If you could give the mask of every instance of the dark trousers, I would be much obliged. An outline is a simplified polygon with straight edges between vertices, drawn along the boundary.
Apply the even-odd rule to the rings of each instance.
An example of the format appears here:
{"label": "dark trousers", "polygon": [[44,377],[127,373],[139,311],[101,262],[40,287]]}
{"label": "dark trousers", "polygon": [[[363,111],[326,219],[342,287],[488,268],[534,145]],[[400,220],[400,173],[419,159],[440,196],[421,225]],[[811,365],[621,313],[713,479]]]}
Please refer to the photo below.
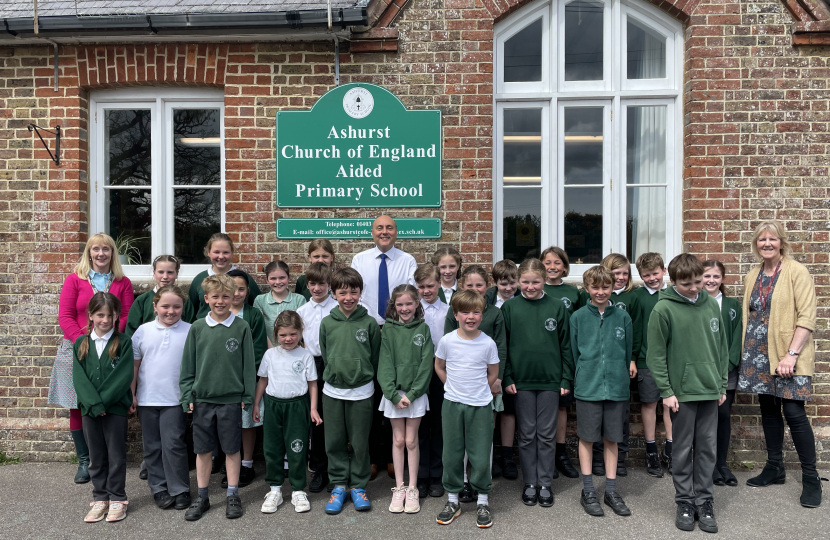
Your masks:
{"label": "dark trousers", "polygon": [[558,416],[559,391],[519,390],[515,395],[515,404],[519,441],[519,453],[524,483],[549,487],[552,485],[555,457]]}
{"label": "dark trousers", "polygon": [[93,486],[93,501],[127,501],[125,490],[126,474],[126,456],[127,416],[107,415],[97,417],[83,416],[82,420],[85,439],[89,448],[90,458],[89,472]]}
{"label": "dark trousers", "polygon": [[153,494],[167,491],[172,497],[190,491],[187,448],[185,440],[186,422],[186,415],[180,405],[162,407],[142,406],[138,407],[137,412],[142,428],[144,462],[147,464],[148,484]]}
{"label": "dark trousers", "polygon": [[[630,408],[630,401],[626,403],[625,419],[623,425],[623,442],[618,443],[618,461],[623,461],[627,455],[629,448]],[[604,442],[602,440],[593,443],[593,454],[592,459],[594,463],[604,463]]]}
{"label": "dark trousers", "polygon": [[428,398],[430,410],[426,412],[419,426],[419,448],[420,452],[418,478],[441,478],[443,474],[443,463],[442,459],[443,447],[442,420],[442,408],[444,400],[443,383],[434,375],[430,384]]}
{"label": "dark trousers", "polygon": [[[326,473],[328,468],[328,462],[325,445],[325,429],[324,424],[316,425],[312,422],[311,426],[310,449],[310,460],[315,470],[319,473]],[[315,356],[314,359],[318,376],[317,383],[317,397],[318,413],[323,419],[322,393],[324,382],[322,377],[324,368],[322,356]]]}
{"label": "dark trousers", "polygon": [[379,384],[375,381],[375,390],[373,398],[373,404],[371,430],[369,437],[369,454],[371,463],[382,468],[392,462],[391,455],[391,445],[392,435],[391,422],[384,415],[382,411],[378,410],[380,405],[383,394]]}
{"label": "dark trousers", "polygon": [[680,402],[678,412],[671,412],[673,439],[672,468],[673,480],[676,492],[675,501],[701,505],[708,500],[712,500],[714,492],[713,475],[716,451],[718,405],[716,400],[706,400],[703,401]]}
{"label": "dark trousers", "polygon": [[803,475],[813,477],[817,476],[815,442],[814,433],[806,414],[804,401],[779,398],[774,396],[759,394],[759,400],[769,462],[783,466],[784,419],[786,419],[801,465]]}
{"label": "dark trousers", "polygon": [[717,448],[717,458],[716,465],[719,467],[727,467],[727,457],[731,433],[731,411],[737,390],[726,390],[726,400],[718,408]]}

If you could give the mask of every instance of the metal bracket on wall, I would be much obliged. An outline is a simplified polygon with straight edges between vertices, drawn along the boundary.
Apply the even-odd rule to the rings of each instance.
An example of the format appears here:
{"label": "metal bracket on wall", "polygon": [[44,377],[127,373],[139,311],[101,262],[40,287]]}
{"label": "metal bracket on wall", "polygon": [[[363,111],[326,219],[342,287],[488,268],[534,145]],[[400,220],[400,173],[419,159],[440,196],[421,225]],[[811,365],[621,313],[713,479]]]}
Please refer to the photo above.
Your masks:
{"label": "metal bracket on wall", "polygon": [[[60,125],[55,126],[55,131],[50,131],[35,125],[30,122],[27,126],[28,130],[35,133],[39,137],[45,148],[56,165],[60,165],[60,149],[61,129]],[[41,135],[39,130],[55,135],[55,154],[53,155],[48,145]]]}

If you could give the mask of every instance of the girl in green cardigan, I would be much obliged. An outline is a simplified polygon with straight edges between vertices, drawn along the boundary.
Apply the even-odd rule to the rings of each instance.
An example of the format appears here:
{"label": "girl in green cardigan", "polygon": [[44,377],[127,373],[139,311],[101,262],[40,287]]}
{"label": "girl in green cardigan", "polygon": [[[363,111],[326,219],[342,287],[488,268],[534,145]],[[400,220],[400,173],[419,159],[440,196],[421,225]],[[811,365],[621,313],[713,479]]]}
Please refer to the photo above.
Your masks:
{"label": "girl in green cardigan", "polygon": [[135,411],[130,387],[133,379],[133,353],[131,340],[119,335],[118,328],[121,301],[111,293],[99,292],[93,296],[88,305],[89,333],[78,338],[73,345],[73,380],[82,417],[84,435],[89,447],[90,455],[89,472],[93,486],[93,504],[85,519],[88,523],[102,521],[106,515],[108,522],[120,521],[126,517],[127,499],[125,491],[126,473],[126,454],[127,414]]}
{"label": "girl in green cardigan", "polygon": [[715,485],[737,486],[737,479],[728,467],[727,456],[731,431],[731,409],[735,398],[741,358],[741,341],[742,307],[738,301],[725,295],[726,291],[723,282],[726,273],[724,265],[720,261],[714,260],[709,260],[704,263],[703,285],[707,293],[719,302],[729,349],[729,359],[728,378],[725,403],[718,406],[717,448],[716,455],[717,459],[713,473],[713,480]]}
{"label": "girl in green cardigan", "polygon": [[[423,311],[417,290],[412,285],[404,284],[393,289],[386,313],[386,323],[383,330],[377,375],[378,384],[384,393],[379,408],[390,421],[393,429],[393,461],[395,473],[395,486],[389,511],[393,513],[417,513],[420,509],[417,482],[420,456],[418,434],[421,419],[428,409],[427,390],[433,373],[434,347],[429,328],[423,318]],[[409,487],[404,486],[404,463],[405,449],[409,456]]]}

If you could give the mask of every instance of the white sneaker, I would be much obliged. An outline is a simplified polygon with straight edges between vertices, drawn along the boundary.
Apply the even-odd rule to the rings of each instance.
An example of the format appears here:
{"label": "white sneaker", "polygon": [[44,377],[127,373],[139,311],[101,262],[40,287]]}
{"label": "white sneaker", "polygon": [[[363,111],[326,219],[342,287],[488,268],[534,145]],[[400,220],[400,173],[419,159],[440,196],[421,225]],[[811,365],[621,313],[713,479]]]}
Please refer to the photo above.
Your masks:
{"label": "white sneaker", "polygon": [[292,493],[292,497],[291,502],[294,506],[297,513],[309,512],[311,508],[310,502],[308,501],[307,494],[303,491],[296,491]]}
{"label": "white sneaker", "polygon": [[275,513],[279,506],[283,502],[283,498],[281,492],[275,491],[269,491],[261,508],[261,513]]}

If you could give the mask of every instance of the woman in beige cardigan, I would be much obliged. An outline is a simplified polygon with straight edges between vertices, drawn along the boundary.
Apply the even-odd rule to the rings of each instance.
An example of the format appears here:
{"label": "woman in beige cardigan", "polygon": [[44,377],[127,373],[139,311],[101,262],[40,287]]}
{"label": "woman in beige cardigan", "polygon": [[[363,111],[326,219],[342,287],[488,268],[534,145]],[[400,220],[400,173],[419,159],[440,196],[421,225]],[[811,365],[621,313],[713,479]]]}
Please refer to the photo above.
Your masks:
{"label": "woman in beige cardigan", "polygon": [[758,394],[768,458],[761,474],[748,480],[747,484],[753,488],[785,483],[785,472],[783,460],[784,417],[788,425],[801,463],[803,484],[801,504],[806,507],[818,507],[821,502],[821,484],[816,471],[816,455],[814,434],[805,410],[805,402],[810,400],[815,351],[812,333],[816,324],[816,299],[814,282],[807,269],[790,257],[790,247],[783,224],[776,220],[764,221],[756,228],[752,242],[753,252],[762,262],[745,277],[743,304],[743,347],[738,390]]}

